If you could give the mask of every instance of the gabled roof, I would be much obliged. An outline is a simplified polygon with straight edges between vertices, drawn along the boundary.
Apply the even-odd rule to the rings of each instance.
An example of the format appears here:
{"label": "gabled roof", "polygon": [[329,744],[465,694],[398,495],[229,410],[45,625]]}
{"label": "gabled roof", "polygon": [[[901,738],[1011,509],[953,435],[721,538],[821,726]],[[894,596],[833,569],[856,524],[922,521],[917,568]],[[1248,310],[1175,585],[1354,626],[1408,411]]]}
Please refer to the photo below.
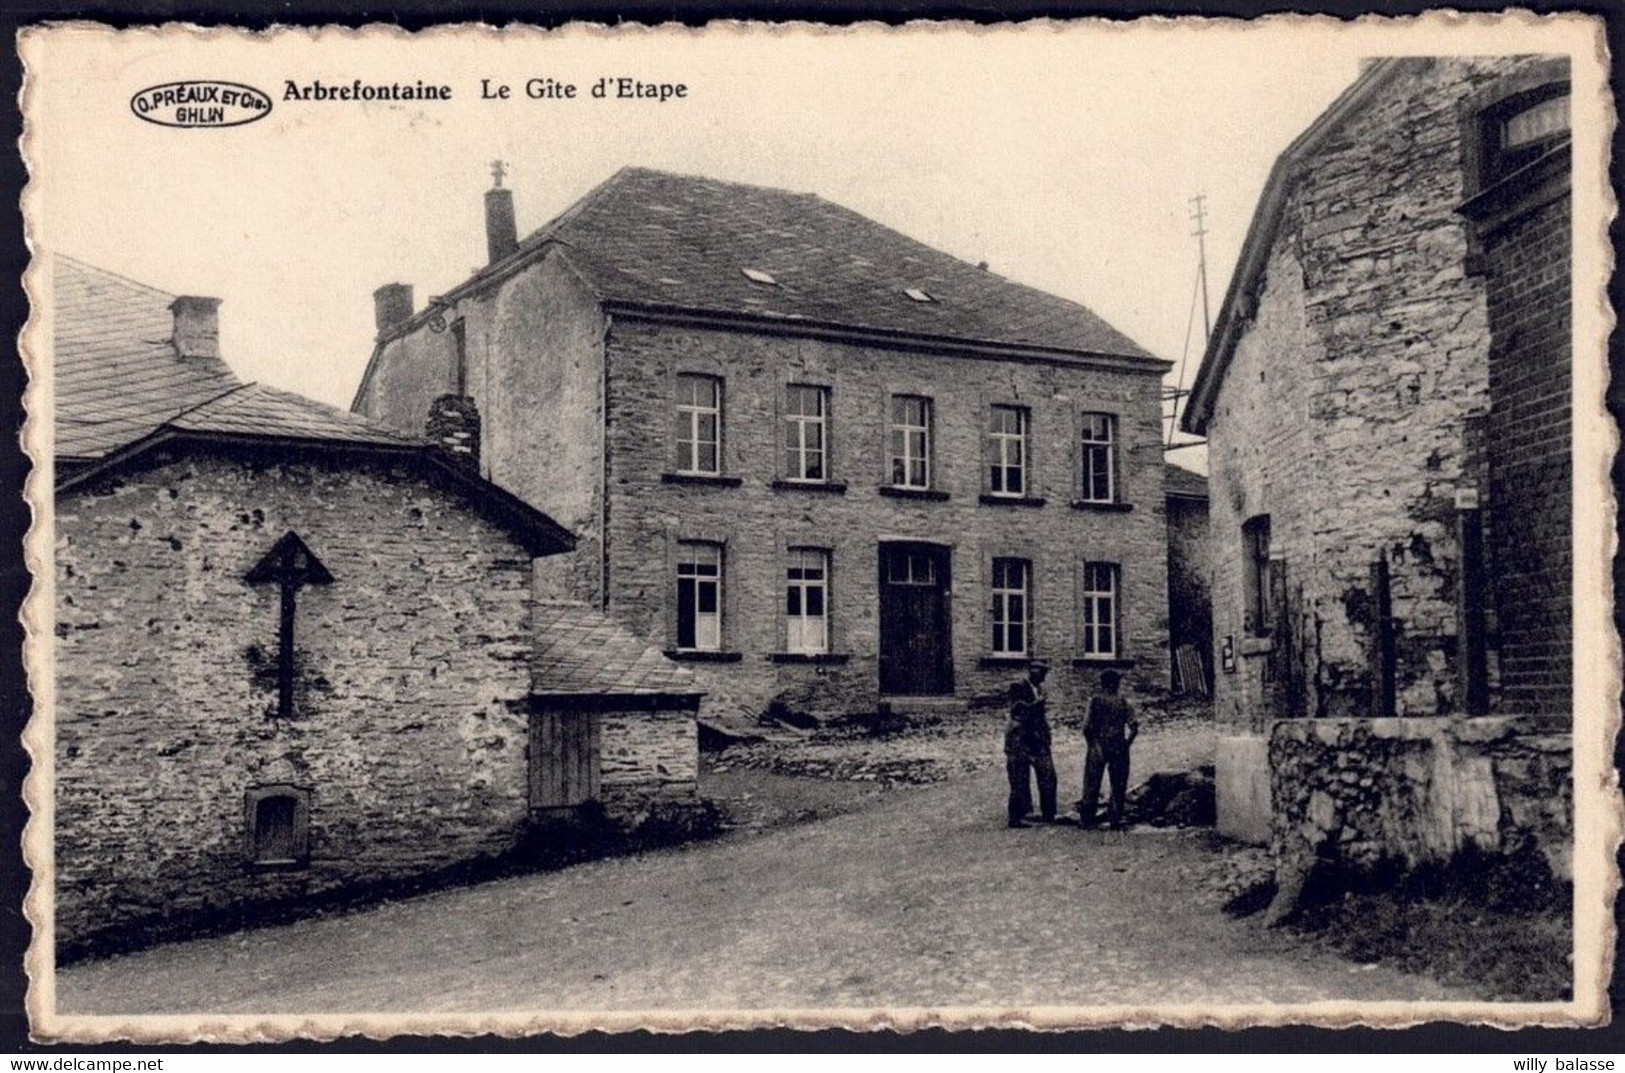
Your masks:
{"label": "gabled roof", "polygon": [[1389,57],[1369,63],[1351,85],[1278,157],[1267,179],[1207,347],[1180,420],[1181,429],[1192,434],[1205,435],[1216,394],[1224,378],[1243,324],[1250,316],[1249,305],[1268,262],[1286,204],[1288,189],[1294,168],[1313,151],[1406,63],[1418,61]]}
{"label": "gabled roof", "polygon": [[577,697],[586,695],[623,697],[696,696],[703,693],[691,671],[672,660],[602,612],[585,604],[564,602],[538,602],[534,612],[536,643],[532,663],[532,696]]}
{"label": "gabled roof", "polygon": [[447,299],[473,292],[551,245],[566,248],[569,262],[601,300],[609,304],[864,329],[972,343],[1035,347],[1075,354],[1161,362],[1083,305],[1008,280],[930,247],[848,209],[813,195],[635,167],[623,168],[555,220],[523,240],[517,253],[483,270],[450,293]]}
{"label": "gabled roof", "polygon": [[390,454],[414,462],[422,473],[449,484],[494,520],[519,536],[533,556],[569,551],[575,538],[552,518],[444,455],[429,441],[401,435],[368,418],[291,393],[255,383],[242,384],[219,359],[179,358],[172,344],[171,295],[60,255],[55,266],[56,327],[57,389],[55,414],[58,460],[73,463],[58,469],[58,492],[65,491],[168,443],[224,443],[240,450],[312,449]]}
{"label": "gabled roof", "polygon": [[239,387],[241,383],[220,359],[178,358],[171,341],[173,319],[168,307],[176,296],[59,254],[54,260],[54,354],[57,457],[70,460],[93,460],[149,434],[175,415]]}
{"label": "gabled roof", "polygon": [[1165,497],[1172,497],[1205,500],[1209,498],[1209,483],[1207,477],[1173,463],[1165,463]]}

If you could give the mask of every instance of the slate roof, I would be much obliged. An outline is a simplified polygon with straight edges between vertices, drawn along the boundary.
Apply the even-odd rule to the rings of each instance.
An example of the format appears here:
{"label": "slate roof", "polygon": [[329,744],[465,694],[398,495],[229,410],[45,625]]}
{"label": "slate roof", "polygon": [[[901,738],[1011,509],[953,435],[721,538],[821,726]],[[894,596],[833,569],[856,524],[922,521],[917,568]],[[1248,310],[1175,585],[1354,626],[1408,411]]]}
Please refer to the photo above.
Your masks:
{"label": "slate roof", "polygon": [[703,693],[691,671],[673,661],[597,609],[578,603],[538,602],[534,615],[537,640],[532,663],[532,695],[690,695]]}
{"label": "slate roof", "polygon": [[1171,463],[1166,463],[1165,495],[1207,499],[1209,495],[1209,483],[1207,477]]}
{"label": "slate roof", "polygon": [[361,416],[278,389],[240,381],[220,359],[180,358],[173,349],[170,304],[176,296],[59,254],[55,262],[56,433],[58,458],[80,461],[98,460],[165,427],[187,432],[395,445],[418,444]]}
{"label": "slate roof", "polygon": [[60,255],[54,261],[56,453],[60,459],[93,460],[149,434],[181,411],[196,406],[240,386],[238,379],[220,359],[179,359],[171,343],[173,317],[167,308],[176,296]]}
{"label": "slate roof", "polygon": [[[644,306],[771,318],[1010,345],[1023,345],[1134,359],[1153,356],[1082,305],[1009,280],[930,247],[848,209],[813,195],[635,167],[623,168],[555,220],[523,240],[518,257],[554,242],[567,248],[570,262],[602,300]],[[502,267],[482,271],[453,294],[476,285]],[[767,273],[777,285],[751,281],[744,269]],[[931,295],[931,302],[909,298],[907,288]]]}
{"label": "slate roof", "polygon": [[178,415],[165,424],[182,431],[243,436],[306,439],[346,443],[419,446],[426,441],[401,435],[365,417],[288,392],[252,382]]}

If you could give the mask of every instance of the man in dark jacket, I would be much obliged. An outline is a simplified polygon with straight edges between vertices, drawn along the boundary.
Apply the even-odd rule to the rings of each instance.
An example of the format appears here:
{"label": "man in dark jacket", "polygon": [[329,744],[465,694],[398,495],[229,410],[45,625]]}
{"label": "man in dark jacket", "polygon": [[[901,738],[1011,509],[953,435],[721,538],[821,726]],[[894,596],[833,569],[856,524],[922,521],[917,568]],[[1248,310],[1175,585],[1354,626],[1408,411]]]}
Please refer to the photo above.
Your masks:
{"label": "man in dark jacket", "polygon": [[1120,675],[1114,670],[1105,670],[1100,678],[1103,692],[1092,697],[1084,727],[1087,751],[1083,775],[1083,797],[1078,803],[1080,828],[1093,827],[1103,772],[1109,774],[1110,784],[1109,824],[1115,830],[1122,830],[1124,801],[1129,773],[1129,750],[1138,733],[1138,724],[1128,703],[1119,695]]}
{"label": "man in dark jacket", "polygon": [[1054,822],[1056,815],[1057,779],[1051,753],[1051,733],[1047,718],[1047,704],[1043,684],[1048,672],[1048,665],[1036,659],[1030,664],[1026,678],[1013,684],[1010,691],[1011,709],[1005,736],[1005,751],[1009,784],[1008,827],[1027,828],[1026,818],[1032,807],[1030,771],[1036,775],[1039,793],[1040,813],[1045,822]]}

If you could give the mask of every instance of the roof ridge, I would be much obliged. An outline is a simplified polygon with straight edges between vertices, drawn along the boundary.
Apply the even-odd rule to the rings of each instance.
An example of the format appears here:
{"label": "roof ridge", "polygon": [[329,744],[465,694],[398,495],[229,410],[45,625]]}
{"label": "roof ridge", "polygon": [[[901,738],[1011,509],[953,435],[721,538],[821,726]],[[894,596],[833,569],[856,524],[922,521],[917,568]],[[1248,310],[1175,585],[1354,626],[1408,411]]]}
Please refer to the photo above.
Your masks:
{"label": "roof ridge", "polygon": [[161,289],[122,274],[91,263],[65,253],[55,252],[51,255],[55,260],[65,261],[83,270],[112,278],[133,287],[172,299],[179,297],[176,293]]}

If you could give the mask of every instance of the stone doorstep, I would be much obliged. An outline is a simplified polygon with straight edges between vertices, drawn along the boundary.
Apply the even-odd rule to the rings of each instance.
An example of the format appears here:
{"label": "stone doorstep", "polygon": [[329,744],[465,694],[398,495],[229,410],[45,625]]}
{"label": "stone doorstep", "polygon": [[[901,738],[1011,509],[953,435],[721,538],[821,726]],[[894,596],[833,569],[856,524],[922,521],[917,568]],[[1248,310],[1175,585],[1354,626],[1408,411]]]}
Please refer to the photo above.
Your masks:
{"label": "stone doorstep", "polygon": [[806,740],[812,732],[773,721],[760,722],[734,716],[707,714],[698,717],[697,722],[723,739],[736,744],[747,744],[755,742],[782,742]]}
{"label": "stone doorstep", "polygon": [[906,716],[913,715],[957,715],[966,713],[969,709],[969,702],[965,698],[950,696],[881,696],[879,704],[889,705],[894,714]]}

